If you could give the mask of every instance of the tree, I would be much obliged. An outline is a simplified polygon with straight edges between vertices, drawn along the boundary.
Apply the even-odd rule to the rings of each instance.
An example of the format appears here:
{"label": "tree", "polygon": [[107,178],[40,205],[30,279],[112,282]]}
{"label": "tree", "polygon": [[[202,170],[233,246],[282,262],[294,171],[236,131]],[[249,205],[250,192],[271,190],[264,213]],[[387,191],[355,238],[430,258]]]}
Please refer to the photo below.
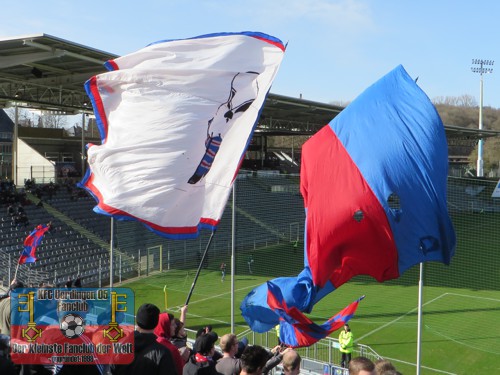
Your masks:
{"label": "tree", "polygon": [[51,112],[47,113],[43,113],[41,117],[42,119],[41,124],[42,122],[42,127],[47,128],[64,128],[67,122],[67,117],[68,116],[55,113],[49,113]]}

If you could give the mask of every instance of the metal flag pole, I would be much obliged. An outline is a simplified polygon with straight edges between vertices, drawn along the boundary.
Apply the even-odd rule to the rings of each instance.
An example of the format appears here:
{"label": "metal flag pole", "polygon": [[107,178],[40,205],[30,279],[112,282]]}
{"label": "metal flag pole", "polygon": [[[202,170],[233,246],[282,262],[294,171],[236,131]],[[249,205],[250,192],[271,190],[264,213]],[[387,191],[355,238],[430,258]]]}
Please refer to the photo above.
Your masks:
{"label": "metal flag pole", "polygon": [[234,304],[234,295],[235,287],[234,283],[235,269],[235,220],[236,214],[235,210],[236,200],[236,179],[233,184],[232,191],[232,220],[231,227],[232,225],[231,234],[231,331],[229,332],[235,333]]}
{"label": "metal flag pole", "polygon": [[202,267],[207,254],[213,238],[215,233],[215,230],[213,230],[210,237],[205,249],[201,260],[199,265],[194,279],[185,303],[186,307],[188,305],[191,297]]}
{"label": "metal flag pole", "polygon": [[14,130],[12,148],[12,181],[14,182],[15,186],[17,186],[17,182],[18,176],[17,178],[18,166],[18,131],[19,115],[18,104],[16,100],[15,105],[15,109]]}
{"label": "metal flag pole", "polygon": [[115,218],[111,217],[111,221],[110,242],[110,268],[109,266],[110,274],[110,280],[109,285],[111,289],[113,286],[113,270],[114,272],[113,262],[114,234],[114,219]]}
{"label": "metal flag pole", "polygon": [[422,337],[421,339],[422,325],[422,317],[423,283],[423,268],[424,266],[422,261],[420,264],[419,282],[418,299],[418,311],[417,334],[417,364],[416,375],[420,375],[421,365],[421,345]]}

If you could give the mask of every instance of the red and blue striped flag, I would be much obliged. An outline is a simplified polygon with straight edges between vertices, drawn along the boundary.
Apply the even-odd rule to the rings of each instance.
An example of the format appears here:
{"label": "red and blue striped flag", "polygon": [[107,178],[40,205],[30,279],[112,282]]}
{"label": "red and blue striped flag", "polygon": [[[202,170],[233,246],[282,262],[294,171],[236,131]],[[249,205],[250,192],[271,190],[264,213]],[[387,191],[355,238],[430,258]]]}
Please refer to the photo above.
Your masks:
{"label": "red and blue striped flag", "polygon": [[44,234],[51,228],[47,225],[40,224],[27,236],[24,242],[24,249],[20,257],[18,262],[19,264],[32,263],[36,262],[37,259],[35,255],[37,248],[41,244]]}
{"label": "red and blue striped flag", "polygon": [[283,297],[280,287],[270,281],[267,282],[268,292],[267,303],[272,310],[279,315],[280,325],[279,330],[280,336],[280,340],[291,347],[302,347],[309,346],[322,339],[341,327],[353,317],[359,303],[364,297],[364,295],[350,304],[334,316],[321,325],[315,323],[307,317],[295,307],[289,307]]}

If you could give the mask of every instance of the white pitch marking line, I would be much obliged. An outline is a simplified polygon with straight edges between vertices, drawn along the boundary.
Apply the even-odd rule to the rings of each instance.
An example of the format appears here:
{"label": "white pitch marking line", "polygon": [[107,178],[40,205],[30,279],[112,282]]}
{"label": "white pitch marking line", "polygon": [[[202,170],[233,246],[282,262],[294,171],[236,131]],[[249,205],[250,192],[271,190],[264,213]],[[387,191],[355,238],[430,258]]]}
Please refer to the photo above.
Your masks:
{"label": "white pitch marking line", "polygon": [[[357,342],[375,333],[400,320],[404,318],[408,315],[416,311],[418,311],[418,306],[399,317],[373,330],[355,340]],[[423,304],[422,307],[434,302],[435,301],[439,299],[448,294],[449,293],[445,293]]]}

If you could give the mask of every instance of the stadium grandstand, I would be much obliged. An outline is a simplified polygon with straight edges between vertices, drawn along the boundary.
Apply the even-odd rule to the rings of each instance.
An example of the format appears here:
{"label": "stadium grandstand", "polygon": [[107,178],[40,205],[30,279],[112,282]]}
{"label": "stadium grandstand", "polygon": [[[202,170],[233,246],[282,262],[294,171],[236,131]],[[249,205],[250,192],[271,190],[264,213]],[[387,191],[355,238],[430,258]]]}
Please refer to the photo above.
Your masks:
{"label": "stadium grandstand", "polygon": [[[119,222],[93,212],[95,201],[89,194],[75,186],[85,173],[85,144],[101,142],[84,85],[89,78],[105,71],[103,64],[117,55],[45,34],[0,39],[0,167],[2,182],[2,205],[0,213],[0,280],[7,286],[12,279],[24,239],[37,224],[52,222],[53,229],[46,235],[38,253],[38,262],[19,267],[18,277],[32,286],[45,282],[55,285],[63,285],[69,280],[80,277],[84,286],[103,286],[174,270],[195,270],[210,233],[203,233],[195,240],[174,241],[159,237],[136,222]],[[261,266],[256,272],[265,277],[296,275],[303,265],[303,255],[300,250],[293,256],[294,260],[280,258],[283,266],[279,275],[261,250],[274,246],[303,247],[305,214],[299,189],[300,145],[341,112],[344,107],[269,93],[235,185],[235,197],[229,199],[206,263],[206,269],[217,273],[220,262],[229,260],[233,243],[237,250],[236,273],[247,275],[247,257],[251,254]],[[500,136],[497,131],[472,129],[445,125],[449,148],[450,174],[448,181],[448,206],[458,233],[459,243],[458,255],[447,277],[442,276],[442,267],[428,268],[426,283],[435,286],[444,285],[455,290],[463,288],[497,293],[500,289],[497,233],[500,213],[500,198],[491,197],[497,183],[491,179],[466,176],[467,158],[479,139]],[[69,134],[65,129],[36,127],[18,115],[22,109],[79,117],[82,125]],[[335,343],[327,342],[328,354],[318,358],[312,349],[302,353],[310,373],[335,374],[335,366],[324,372],[324,363],[338,363]],[[7,209],[10,204],[23,207],[29,223],[16,223]],[[485,363],[498,358],[499,352],[485,341],[485,349],[475,355]],[[485,326],[484,316],[478,315],[472,319],[468,317],[457,323],[473,327]],[[272,137],[289,137],[295,141],[282,147],[271,145]],[[357,352],[375,359],[381,356],[359,342]],[[442,341],[456,342],[461,340],[451,326]],[[408,363],[404,353],[393,358],[402,369]],[[430,371],[425,373],[460,373],[446,365],[447,371]],[[484,311],[498,311],[498,304],[484,306]],[[14,113],[13,120],[4,112],[7,108]],[[110,248],[115,251],[110,268]],[[363,285],[375,282],[361,279]],[[493,300],[487,295],[481,303]],[[403,278],[401,285],[406,286],[407,279]],[[260,344],[270,346],[267,339]],[[433,326],[432,318],[426,324]],[[376,321],[377,314],[369,317]]]}

